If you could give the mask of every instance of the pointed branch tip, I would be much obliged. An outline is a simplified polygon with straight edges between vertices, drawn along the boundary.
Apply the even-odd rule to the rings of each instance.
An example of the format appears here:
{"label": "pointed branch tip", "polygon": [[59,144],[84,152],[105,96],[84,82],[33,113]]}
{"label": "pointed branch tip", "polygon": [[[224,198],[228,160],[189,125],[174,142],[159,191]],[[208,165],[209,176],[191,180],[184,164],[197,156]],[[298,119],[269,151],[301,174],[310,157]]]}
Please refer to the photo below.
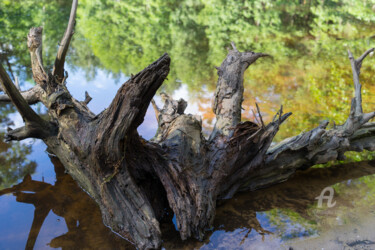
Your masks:
{"label": "pointed branch tip", "polygon": [[254,104],[256,104],[257,112],[258,112],[262,127],[263,128],[265,128],[264,122],[263,121],[262,116],[260,112],[260,109],[257,103]]}
{"label": "pointed branch tip", "polygon": [[233,50],[238,52],[238,50],[234,42],[232,40],[231,45]]}
{"label": "pointed branch tip", "polygon": [[347,50],[349,59],[354,59],[352,52],[351,53],[350,49]]}
{"label": "pointed branch tip", "polygon": [[360,63],[369,55],[371,56],[375,48],[371,48],[369,49],[362,54],[356,61],[356,62]]}
{"label": "pointed branch tip", "polygon": [[252,112],[255,120],[258,125],[261,125],[259,120],[258,119],[256,114],[254,110],[252,108],[251,110]]}
{"label": "pointed branch tip", "polygon": [[84,102],[87,106],[92,99],[92,97],[87,93],[89,92],[85,91],[85,98]]}

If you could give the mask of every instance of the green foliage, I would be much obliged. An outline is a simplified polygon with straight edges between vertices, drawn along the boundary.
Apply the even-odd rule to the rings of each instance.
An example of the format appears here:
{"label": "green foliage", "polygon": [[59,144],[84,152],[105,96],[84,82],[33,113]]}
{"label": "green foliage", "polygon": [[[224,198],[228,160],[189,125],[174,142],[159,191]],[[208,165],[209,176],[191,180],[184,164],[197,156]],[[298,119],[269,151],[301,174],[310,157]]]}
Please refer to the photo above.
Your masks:
{"label": "green foliage", "polygon": [[[338,124],[342,123],[347,116],[353,91],[350,66],[346,52],[349,47],[356,57],[374,45],[373,34],[375,23],[375,0],[328,0],[324,1],[312,0],[257,0],[253,1],[215,0],[186,0],[180,1],[142,0],[128,1],[106,0],[79,0],[76,31],[71,48],[68,54],[70,67],[84,69],[88,79],[95,77],[98,68],[114,75],[136,73],[167,51],[172,59],[169,79],[161,88],[170,93],[184,83],[188,86],[189,93],[198,103],[207,127],[212,126],[212,112],[209,106],[211,101],[202,89],[207,90],[212,95],[217,77],[214,67],[219,65],[227,54],[226,49],[233,40],[240,50],[250,50],[272,54],[273,59],[262,59],[251,67],[245,75],[244,118],[254,120],[251,110],[256,100],[260,105],[265,121],[270,121],[280,105],[284,104],[284,111],[293,111],[293,116],[282,126],[276,141],[313,128],[321,121],[327,119]],[[44,43],[45,65],[52,65],[58,42],[66,26],[71,0],[50,1],[22,0],[0,0],[0,35],[1,63],[6,66],[10,62],[9,72],[30,79],[30,64],[26,46],[26,33],[31,26],[44,25]],[[364,64],[361,73],[364,92],[364,111],[374,109],[373,96],[375,88],[370,85],[375,67],[371,57]]]}
{"label": "green foliage", "polygon": [[4,133],[0,133],[0,190],[11,187],[13,185],[19,182],[25,175],[34,173],[36,168],[36,163],[33,161],[26,160],[26,156],[31,153],[31,146],[23,144],[17,143],[8,144],[3,142],[4,140]]}
{"label": "green foliage", "polygon": [[87,40],[94,54],[100,61],[104,68],[115,73],[121,72],[128,75],[139,71],[167,51],[173,59],[169,77],[172,87],[180,85],[178,80],[188,79],[191,85],[197,84],[197,88],[200,88],[200,80],[207,74],[205,70],[195,70],[199,68],[206,69],[208,65],[202,59],[207,52],[207,40],[205,36],[204,29],[197,24],[196,19],[202,5],[199,1],[184,1],[180,3],[171,1],[84,1],[80,3],[86,7],[78,9],[79,30]]}
{"label": "green foliage", "polygon": [[32,0],[0,0],[0,62],[7,67],[8,72],[21,78],[21,80],[31,80],[31,73],[30,60],[27,47],[27,33],[31,27],[43,26],[44,30],[43,35],[43,42],[44,64],[49,66],[53,64],[58,46],[58,42],[61,38],[66,26],[61,24],[67,23],[69,16],[71,2],[62,0],[57,1],[45,0],[38,1]]}
{"label": "green foliage", "polygon": [[[36,167],[36,163],[32,161],[27,160],[27,155],[31,154],[31,145],[22,144],[18,142],[8,143],[4,143],[4,133],[3,129],[0,133],[0,190],[10,187],[15,184],[27,174],[31,174],[35,172]],[[11,105],[0,105],[0,124],[4,126],[13,124],[12,122],[8,117],[9,114],[14,113],[16,109]]]}

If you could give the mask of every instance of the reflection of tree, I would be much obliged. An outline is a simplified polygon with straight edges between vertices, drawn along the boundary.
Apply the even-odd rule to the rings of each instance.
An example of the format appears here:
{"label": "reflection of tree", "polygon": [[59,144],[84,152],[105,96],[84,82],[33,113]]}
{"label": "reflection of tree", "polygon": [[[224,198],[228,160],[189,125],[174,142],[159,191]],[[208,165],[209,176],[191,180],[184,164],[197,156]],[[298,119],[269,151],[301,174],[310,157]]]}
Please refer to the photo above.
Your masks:
{"label": "reflection of tree", "polygon": [[59,24],[67,21],[67,17],[69,16],[71,1],[61,0],[57,1],[43,0],[14,0],[10,1],[6,0],[0,0],[0,61],[3,65],[7,65],[7,71],[12,75],[18,76],[23,80],[31,78],[30,56],[27,54],[25,29],[27,30],[34,26],[42,24],[45,30],[45,34],[48,39],[44,39],[43,44],[43,48],[44,60],[46,60],[46,65],[52,65],[54,59],[56,47],[64,31],[64,27]]}
{"label": "reflection of tree", "polygon": [[[360,163],[340,165],[327,168],[317,168],[298,173],[288,181],[269,188],[253,192],[240,193],[230,200],[222,202],[217,208],[217,215],[214,222],[214,228],[213,233],[217,230],[234,231],[242,227],[245,233],[243,242],[253,229],[261,235],[267,234],[276,230],[280,232],[286,233],[289,224],[299,224],[305,227],[303,231],[309,231],[313,232],[316,226],[316,222],[309,223],[309,221],[323,219],[319,217],[336,217],[336,212],[331,211],[332,215],[323,211],[318,212],[311,214],[311,209],[315,209],[316,198],[325,187],[334,185],[349,180],[353,180],[349,186],[347,183],[343,184],[347,190],[342,196],[341,192],[337,191],[334,198],[337,203],[335,208],[344,210],[348,207],[352,210],[352,202],[357,199],[356,206],[360,201],[366,204],[370,201],[361,198],[357,193],[361,193],[361,189],[367,189],[366,185],[358,185],[353,188],[357,179],[360,178],[365,182],[367,177],[375,174],[374,162],[364,162]],[[188,249],[192,247],[198,248],[209,241],[209,234],[204,242],[191,241],[184,243],[177,238],[173,228],[168,228],[168,235],[164,245],[167,249],[172,248],[184,248]],[[266,216],[273,228],[265,228],[256,216],[260,212],[267,212]],[[292,234],[288,235],[279,235],[284,239],[292,238],[297,235]],[[347,195],[352,188],[357,195]]]}
{"label": "reflection of tree", "polygon": [[[202,86],[206,85],[209,91],[213,90],[216,76],[214,66],[219,64],[225,56],[228,44],[233,41],[242,49],[249,49],[268,53],[274,56],[271,63],[255,65],[245,74],[244,117],[252,120],[255,99],[259,102],[266,121],[272,118],[266,114],[274,114],[282,103],[286,110],[293,111],[294,118],[287,122],[287,126],[283,126],[277,136],[278,140],[296,134],[293,132],[308,130],[324,119],[334,120],[338,124],[344,121],[349,107],[340,103],[347,103],[352,93],[350,67],[344,53],[348,45],[357,55],[374,42],[372,38],[375,24],[375,18],[371,1],[319,1],[315,0],[303,1],[268,0],[256,1],[215,1],[209,0],[177,1],[168,0],[106,1],[102,0],[94,1],[82,0],[78,12],[78,24],[68,59],[71,66],[84,69],[87,77],[92,79],[99,68],[115,74],[122,72],[129,75],[138,71],[165,52],[170,53],[173,58],[167,88],[172,91],[182,82],[187,84],[200,103],[206,100],[200,99]],[[24,71],[29,69],[30,60],[25,50],[25,31],[34,25],[43,23],[46,37],[43,47],[46,60],[50,62],[58,40],[63,32],[61,22],[66,21],[71,0],[54,1],[18,0],[12,1],[0,0],[0,60],[7,68],[8,73],[25,78]],[[372,99],[375,87],[368,84],[372,81],[371,74],[375,64],[365,65],[361,75],[366,91],[363,95],[364,110],[373,106]],[[210,109],[202,108],[203,115],[209,118],[212,114]]]}
{"label": "reflection of tree", "polygon": [[[30,57],[27,52],[25,30],[37,25],[43,24],[46,35],[50,39],[43,39],[44,58],[50,66],[55,58],[55,52],[57,43],[64,31],[64,27],[59,24],[67,19],[70,9],[70,1],[61,0],[57,1],[43,0],[14,0],[10,1],[6,0],[0,0],[0,63],[4,65],[7,71],[13,79],[18,76],[21,80],[21,85],[26,80],[31,80],[31,74]],[[8,187],[12,185],[27,174],[31,174],[35,171],[36,163],[28,161],[26,157],[31,151],[31,146],[18,143],[5,144],[3,131],[0,135],[0,189]],[[14,106],[0,104],[0,120],[1,124],[12,125],[7,116],[16,111]]]}
{"label": "reflection of tree", "polygon": [[4,133],[0,133],[0,189],[8,187],[17,183],[19,179],[22,179],[25,175],[34,173],[36,168],[36,162],[27,160],[26,157],[31,151],[31,146],[19,143],[4,143]]}
{"label": "reflection of tree", "polygon": [[[214,224],[215,230],[233,231],[243,227],[244,241],[253,230],[262,235],[271,233],[275,229],[265,228],[257,217],[257,212],[266,212],[269,220],[278,231],[286,230],[286,223],[299,223],[309,227],[304,221],[313,219],[309,209],[316,203],[316,198],[326,186],[331,186],[344,181],[357,179],[361,177],[368,181],[366,177],[375,174],[374,162],[357,164],[349,164],[327,168],[311,169],[303,172],[297,173],[295,177],[284,183],[265,189],[253,192],[241,193],[230,200],[224,201],[218,207]],[[0,196],[11,192],[16,196],[18,202],[31,204],[35,206],[34,218],[27,243],[27,249],[32,249],[45,219],[50,211],[64,218],[68,229],[67,233],[51,240],[50,247],[61,247],[65,249],[77,248],[82,249],[128,249],[133,247],[125,241],[116,237],[103,225],[100,212],[93,200],[79,188],[70,176],[64,173],[64,168],[56,158],[52,158],[55,168],[57,180],[54,185],[43,182],[32,180],[28,174],[21,183],[10,188],[0,191]],[[162,226],[165,235],[164,242],[166,249],[199,247],[209,241],[209,234],[204,242],[200,242],[192,240],[185,242],[179,241],[178,232],[167,223]],[[350,196],[341,197],[338,190],[334,197],[338,203],[337,207],[344,206],[349,206],[348,201],[354,198]],[[361,186],[355,187],[356,193],[361,192]],[[282,216],[287,216],[288,220],[280,220]]]}
{"label": "reflection of tree", "polygon": [[39,181],[32,180],[30,175],[26,175],[23,181],[17,185],[0,191],[0,195],[12,193],[16,196],[17,201],[23,203],[32,204],[35,206],[34,217],[27,242],[26,249],[33,249],[37,238],[43,223],[50,211],[64,218],[68,229],[68,232],[51,240],[49,244],[53,248],[72,249],[134,249],[133,245],[122,239],[113,235],[108,228],[103,225],[99,209],[95,203],[86,193],[81,190],[70,176],[64,173],[64,168],[57,158],[51,158],[54,165],[57,179],[54,185]]}
{"label": "reflection of tree", "polygon": [[[247,210],[252,210],[258,212],[269,211],[275,209],[280,209],[289,210],[298,213],[301,219],[311,220],[312,218],[309,209],[312,205],[316,203],[316,199],[325,187],[348,180],[355,179],[365,176],[375,174],[375,168],[364,161],[363,163],[350,164],[335,166],[328,168],[320,168],[310,169],[304,172],[297,173],[295,177],[286,182],[269,188],[265,190],[261,190],[250,193],[239,194],[239,196],[234,198],[234,201],[230,201],[224,204],[218,211],[225,211],[229,209],[234,214],[239,216],[238,222],[241,222],[239,214],[245,214]],[[348,197],[339,197],[337,192],[335,198],[338,203],[345,204]],[[230,220],[220,222],[233,230],[236,226],[231,227]],[[245,224],[241,226],[246,227],[247,221],[241,221]],[[370,164],[374,165],[374,161]],[[278,216],[276,212],[274,216]],[[251,199],[245,197],[251,197]],[[224,218],[222,215],[220,218]]]}
{"label": "reflection of tree", "polygon": [[[282,103],[287,110],[293,111],[294,118],[287,122],[287,126],[283,126],[277,136],[278,140],[291,136],[297,131],[307,131],[326,118],[339,124],[344,122],[349,111],[349,106],[341,103],[347,103],[352,95],[351,76],[345,50],[349,47],[357,53],[366,49],[374,41],[370,40],[375,24],[371,1],[352,1],[287,1],[283,0],[241,1],[234,0],[222,1],[203,0],[183,1],[138,0],[129,2],[123,1],[91,1],[85,0],[81,3],[86,7],[79,10],[80,32],[105,69],[128,74],[136,72],[164,52],[170,53],[173,59],[168,83],[164,87],[173,90],[182,82],[187,84],[199,103],[208,103],[201,94],[202,86],[207,86],[208,90],[213,91],[216,76],[214,66],[219,64],[226,54],[226,48],[232,40],[242,49],[266,52],[274,56],[271,63],[254,65],[245,75],[244,118],[253,120],[251,109],[255,109],[255,99],[260,104],[265,120],[269,122]],[[371,100],[375,87],[368,84],[372,81],[371,74],[374,64],[366,66],[361,76],[366,90],[363,97],[366,110],[374,105]],[[212,115],[211,110],[201,106],[200,110],[207,119]],[[104,24],[106,29],[101,28]]]}
{"label": "reflection of tree", "polygon": [[[27,145],[23,143],[17,142],[8,143],[4,142],[4,126],[0,132],[0,189],[6,188],[12,186],[25,176],[25,175],[34,173],[36,168],[36,163],[27,159],[27,157],[32,151],[31,145]],[[9,115],[15,112],[16,110],[14,106],[7,104],[9,105],[0,104],[0,123],[10,127],[14,123],[9,119]]]}
{"label": "reflection of tree", "polygon": [[[130,2],[118,1],[84,1],[80,4],[86,6],[79,11],[80,30],[95,54],[106,68],[116,72],[121,71],[129,74],[142,68],[165,51],[171,53],[174,60],[171,73],[174,79],[179,79],[198,90],[208,76],[201,74],[210,68],[219,63],[225,55],[225,49],[232,40],[242,49],[251,49],[257,51],[266,51],[275,56],[275,68],[287,67],[287,63],[292,58],[299,58],[298,67],[303,66],[306,60],[316,60],[323,57],[324,60],[335,61],[332,57],[345,45],[356,45],[354,49],[362,51],[365,44],[362,38],[371,36],[375,20],[372,9],[372,4],[368,1],[321,1],[313,0],[304,2],[279,0],[239,1],[235,0],[223,1],[202,0],[182,1],[139,0]],[[104,24],[106,29],[101,28]]]}

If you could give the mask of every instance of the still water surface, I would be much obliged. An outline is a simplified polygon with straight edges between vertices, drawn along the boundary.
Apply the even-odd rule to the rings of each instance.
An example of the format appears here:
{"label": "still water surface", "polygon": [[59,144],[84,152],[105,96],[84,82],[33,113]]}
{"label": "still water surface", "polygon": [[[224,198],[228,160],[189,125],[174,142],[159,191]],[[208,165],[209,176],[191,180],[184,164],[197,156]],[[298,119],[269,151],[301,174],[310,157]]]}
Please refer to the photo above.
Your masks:
{"label": "still water surface", "polygon": [[[94,98],[88,107],[95,113],[99,113],[109,105],[121,83],[125,82],[130,74],[139,71],[165,52],[169,53],[172,59],[171,73],[161,90],[188,101],[187,112],[203,116],[205,133],[209,132],[214,121],[211,105],[216,79],[215,65],[219,65],[225,56],[230,41],[236,42],[238,48],[270,53],[273,57],[258,62],[250,67],[245,76],[244,119],[254,120],[252,111],[255,102],[259,102],[265,121],[269,120],[281,104],[294,115],[283,125],[276,141],[316,126],[323,118],[340,124],[347,117],[352,90],[350,66],[346,53],[348,47],[357,55],[374,45],[375,15],[373,1],[286,1],[217,1],[201,0],[179,1],[97,1],[81,0],[79,7],[75,37],[69,53],[67,86],[76,99],[83,100],[85,89]],[[312,169],[298,174],[286,183],[255,192],[238,194],[231,200],[219,202],[214,226],[203,242],[191,241],[181,242],[172,223],[163,223],[164,247],[168,249],[290,249],[375,249],[375,162],[371,161],[373,154],[366,152],[362,154],[349,154],[347,158],[355,163]],[[30,140],[20,143],[5,143],[0,141],[0,240],[0,249],[47,249],[52,248],[75,249],[133,249],[132,245],[114,234],[102,224],[99,209],[86,193],[81,190],[64,170],[58,159],[48,155],[42,141]],[[12,78],[19,76],[23,90],[33,85],[25,38],[29,27],[40,25],[44,27],[44,53],[45,65],[52,65],[58,42],[64,32],[71,1],[0,0],[0,60]],[[370,57],[364,64],[361,74],[364,91],[364,110],[374,110],[374,59]],[[7,126],[16,127],[22,126],[22,119],[11,105],[2,105],[0,109],[1,139]],[[156,120],[151,106],[138,132],[147,140],[156,133]],[[330,208],[325,204],[319,209],[316,198],[325,187],[333,187],[335,207]],[[35,109],[42,114],[46,110],[36,104]],[[161,104],[160,98],[156,97],[157,103]]]}

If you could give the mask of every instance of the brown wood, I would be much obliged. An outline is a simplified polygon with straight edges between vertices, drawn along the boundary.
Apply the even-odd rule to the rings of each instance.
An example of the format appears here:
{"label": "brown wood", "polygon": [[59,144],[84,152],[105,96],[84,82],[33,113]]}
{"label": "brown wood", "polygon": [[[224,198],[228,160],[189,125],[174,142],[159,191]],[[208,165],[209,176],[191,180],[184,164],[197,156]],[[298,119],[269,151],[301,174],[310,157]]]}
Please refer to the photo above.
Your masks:
{"label": "brown wood", "polygon": [[[187,103],[183,100],[174,100],[166,94],[161,95],[166,103],[161,109],[153,103],[158,122],[158,133],[152,140],[146,141],[138,135],[137,128],[142,122],[154,95],[169,73],[170,58],[167,53],[124,83],[107,109],[98,115],[93,114],[86,106],[91,99],[87,94],[84,102],[77,101],[70,94],[65,85],[64,63],[70,40],[73,33],[74,19],[78,1],[74,1],[68,27],[58,52],[53,72],[46,72],[43,66],[41,51],[42,28],[34,28],[30,30],[28,43],[31,56],[33,73],[37,86],[23,94],[15,87],[4,69],[0,66],[0,81],[8,97],[2,100],[13,102],[25,120],[25,127],[9,131],[7,140],[19,140],[32,137],[42,139],[48,147],[48,151],[57,156],[64,165],[67,171],[77,182],[99,204],[104,222],[116,232],[134,242],[137,247],[143,249],[159,248],[161,244],[161,234],[159,223],[168,208],[175,214],[179,232],[182,239],[192,237],[203,239],[205,230],[212,227],[217,199],[227,199],[240,190],[254,190],[284,181],[300,169],[306,169],[312,165],[342,158],[345,151],[375,150],[375,123],[368,123],[375,113],[363,113],[361,101],[360,68],[363,60],[373,49],[367,51],[356,61],[349,51],[349,56],[353,71],[355,90],[351,111],[345,124],[328,130],[326,121],[312,130],[286,140],[272,147],[271,143],[280,126],[292,113],[283,114],[282,106],[270,124],[264,124],[257,106],[261,125],[251,122],[241,122],[241,105],[243,97],[243,76],[246,69],[259,58],[268,54],[249,52],[239,52],[234,44],[218,70],[219,75],[213,108],[216,115],[215,129],[207,140],[202,133],[202,121],[195,116],[184,114]],[[41,119],[28,105],[37,101],[42,102],[48,109],[48,121]]]}

